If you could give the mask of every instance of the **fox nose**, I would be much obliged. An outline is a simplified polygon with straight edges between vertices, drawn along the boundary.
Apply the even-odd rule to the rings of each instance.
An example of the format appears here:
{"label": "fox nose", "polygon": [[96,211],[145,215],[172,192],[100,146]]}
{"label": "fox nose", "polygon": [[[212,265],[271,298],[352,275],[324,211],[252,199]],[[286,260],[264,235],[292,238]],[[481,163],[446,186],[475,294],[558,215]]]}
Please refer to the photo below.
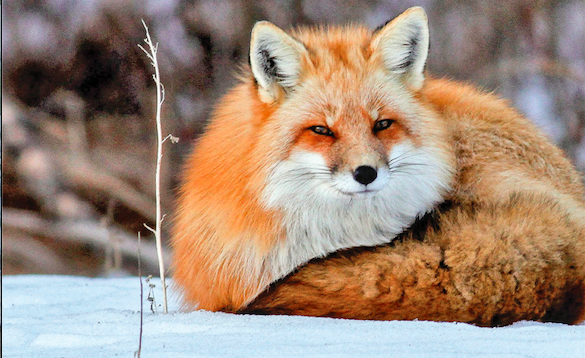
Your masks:
{"label": "fox nose", "polygon": [[370,166],[360,166],[354,171],[353,176],[353,178],[359,183],[365,185],[367,185],[373,182],[377,177],[377,173],[376,169]]}

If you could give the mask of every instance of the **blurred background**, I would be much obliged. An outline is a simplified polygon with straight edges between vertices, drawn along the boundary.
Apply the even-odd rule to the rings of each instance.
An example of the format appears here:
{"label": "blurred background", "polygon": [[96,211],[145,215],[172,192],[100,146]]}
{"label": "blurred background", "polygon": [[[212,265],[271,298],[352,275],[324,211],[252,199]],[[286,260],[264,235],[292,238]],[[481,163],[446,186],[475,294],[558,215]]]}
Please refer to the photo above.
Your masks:
{"label": "blurred background", "polygon": [[507,98],[551,137],[564,150],[582,172],[585,168],[585,0],[540,1],[536,0],[483,1],[479,0],[405,1],[322,0],[318,1],[159,0],[139,1],[113,0],[14,0],[2,2],[2,274],[38,273],[102,276],[137,274],[137,231],[142,233],[141,255],[142,273],[157,273],[153,239],[142,223],[154,226],[154,176],[156,151],[155,90],[150,62],[138,47],[146,36],[140,20],[145,19],[154,41],[159,42],[159,64],[167,95],[163,108],[163,133],[180,137],[179,144],[165,143],[162,175],[163,211],[171,216],[163,224],[163,238],[167,238],[181,165],[195,138],[201,133],[215,102],[235,83],[234,74],[247,60],[250,30],[257,20],[268,20],[283,28],[299,25],[361,23],[373,29],[415,4],[423,6],[429,14],[431,45],[427,69],[436,76],[468,81]]}

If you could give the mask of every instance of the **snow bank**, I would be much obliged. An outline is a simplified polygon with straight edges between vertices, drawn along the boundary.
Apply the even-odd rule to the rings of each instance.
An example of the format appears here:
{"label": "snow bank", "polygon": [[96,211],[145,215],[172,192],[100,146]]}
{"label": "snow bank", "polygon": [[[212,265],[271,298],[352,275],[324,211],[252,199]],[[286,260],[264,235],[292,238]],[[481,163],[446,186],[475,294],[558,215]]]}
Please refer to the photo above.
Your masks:
{"label": "snow bank", "polygon": [[[168,315],[150,313],[150,302],[144,302],[142,357],[360,357],[585,357],[585,325],[571,326],[560,324],[521,322],[503,328],[481,328],[465,324],[407,321],[376,322],[307,317],[238,315],[200,311],[188,313],[180,312],[177,300],[171,300]],[[4,276],[2,283],[2,357],[132,357],[138,346],[140,322],[140,286],[138,278],[91,278],[59,276]],[[156,282],[155,299],[161,300],[160,282]],[[148,292],[148,284],[144,285],[144,299]]]}

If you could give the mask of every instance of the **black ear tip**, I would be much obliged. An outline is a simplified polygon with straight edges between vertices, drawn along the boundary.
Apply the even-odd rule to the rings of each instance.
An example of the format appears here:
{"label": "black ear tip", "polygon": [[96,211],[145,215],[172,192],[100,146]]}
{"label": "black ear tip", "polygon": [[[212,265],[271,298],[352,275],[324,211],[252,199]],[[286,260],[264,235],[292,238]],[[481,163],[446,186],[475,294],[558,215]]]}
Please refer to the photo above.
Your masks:
{"label": "black ear tip", "polygon": [[390,23],[396,19],[405,15],[411,16],[412,14],[416,14],[420,16],[426,21],[428,21],[425,9],[419,6],[414,6],[404,11],[404,12],[392,19],[387,21],[373,30],[372,34],[376,34],[382,30],[384,28]]}
{"label": "black ear tip", "polygon": [[381,31],[385,26],[389,24],[392,20],[387,20],[386,22],[381,25],[380,25],[374,29],[372,33],[373,35]]}

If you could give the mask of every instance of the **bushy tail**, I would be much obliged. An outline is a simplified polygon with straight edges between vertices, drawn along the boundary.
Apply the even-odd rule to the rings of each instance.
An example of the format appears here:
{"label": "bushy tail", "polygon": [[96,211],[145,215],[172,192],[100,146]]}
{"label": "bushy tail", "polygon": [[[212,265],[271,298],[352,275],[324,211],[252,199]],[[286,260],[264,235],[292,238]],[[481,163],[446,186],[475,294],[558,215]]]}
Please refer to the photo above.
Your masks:
{"label": "bushy tail", "polygon": [[585,269],[585,210],[578,207],[568,208],[549,194],[513,194],[509,200],[502,203],[446,203],[434,213],[423,218],[392,244],[374,248],[357,248],[337,253],[323,259],[315,260],[276,284],[248,306],[245,312],[264,314],[290,314],[383,320],[410,319],[469,322],[484,326],[506,325],[519,320],[536,320],[569,323],[576,323],[584,319]]}

